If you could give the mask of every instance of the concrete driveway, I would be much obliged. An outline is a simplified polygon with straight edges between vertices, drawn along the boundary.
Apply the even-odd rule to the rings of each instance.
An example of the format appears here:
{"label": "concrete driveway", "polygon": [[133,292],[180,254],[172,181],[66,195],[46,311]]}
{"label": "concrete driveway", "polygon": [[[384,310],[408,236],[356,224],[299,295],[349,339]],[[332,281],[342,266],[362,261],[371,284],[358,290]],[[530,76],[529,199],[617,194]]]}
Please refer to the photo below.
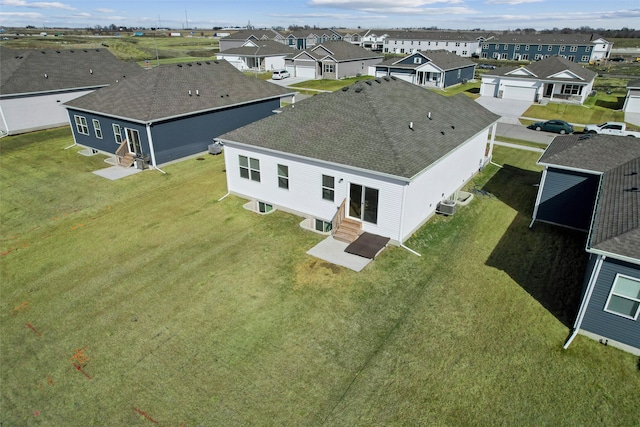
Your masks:
{"label": "concrete driveway", "polygon": [[304,77],[290,77],[285,79],[277,80],[271,80],[273,79],[266,80],[274,84],[281,86],[288,86],[302,82],[311,80],[311,79]]}
{"label": "concrete driveway", "polygon": [[520,125],[518,118],[532,105],[532,102],[497,98],[488,96],[483,96],[475,100],[481,105],[490,111],[501,116],[500,122]]}

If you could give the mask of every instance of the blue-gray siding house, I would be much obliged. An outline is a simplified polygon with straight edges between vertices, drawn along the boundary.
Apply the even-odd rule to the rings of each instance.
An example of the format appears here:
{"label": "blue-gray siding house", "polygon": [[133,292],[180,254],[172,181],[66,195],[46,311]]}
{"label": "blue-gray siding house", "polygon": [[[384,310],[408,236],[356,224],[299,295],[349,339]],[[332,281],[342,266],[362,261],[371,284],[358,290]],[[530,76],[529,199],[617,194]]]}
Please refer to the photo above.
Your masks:
{"label": "blue-gray siding house", "polygon": [[262,80],[246,76],[226,61],[204,61],[195,63],[156,67],[134,77],[66,103],[66,107],[76,144],[116,156],[120,161],[123,157],[143,159],[153,167],[190,155],[205,151],[217,136],[273,114],[281,105],[281,99],[296,93]]}
{"label": "blue-gray siding house", "polygon": [[566,349],[578,333],[640,356],[640,146],[634,138],[598,135],[571,135],[555,138],[538,162],[544,169],[536,201],[531,226],[536,220],[588,231],[586,250],[589,258],[580,306],[570,337],[565,344]]}
{"label": "blue-gray siding house", "polygon": [[420,86],[443,89],[450,86],[468,81],[474,78],[476,63],[445,50],[438,50],[434,51],[419,51],[402,58],[390,58],[375,66],[375,77],[393,76]]}
{"label": "blue-gray siding house", "polygon": [[602,38],[593,34],[527,34],[506,33],[498,35],[494,35],[486,38],[482,41],[480,54],[481,58],[502,59],[506,60],[531,61],[539,60],[556,55],[563,57],[573,62],[581,62],[586,63],[608,58],[613,44]]}

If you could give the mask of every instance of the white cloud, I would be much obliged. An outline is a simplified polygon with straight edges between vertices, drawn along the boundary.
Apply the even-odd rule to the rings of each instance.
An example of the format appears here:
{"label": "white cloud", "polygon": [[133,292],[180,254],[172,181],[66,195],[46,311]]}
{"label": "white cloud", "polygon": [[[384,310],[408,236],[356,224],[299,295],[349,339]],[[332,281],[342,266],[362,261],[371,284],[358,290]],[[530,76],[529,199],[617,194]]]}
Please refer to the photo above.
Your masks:
{"label": "white cloud", "polygon": [[105,8],[98,8],[94,11],[105,14],[114,13],[115,11],[116,10]]}
{"label": "white cloud", "polygon": [[91,14],[84,12],[82,13],[77,13],[72,15],[73,17],[78,18],[88,18],[92,16]]}
{"label": "white cloud", "polygon": [[489,0],[484,3],[487,4],[508,5],[516,5],[520,4],[533,3],[542,2],[545,0]]}
{"label": "white cloud", "polygon": [[21,7],[43,9],[56,9],[71,10],[75,10],[75,8],[65,4],[58,2],[28,2],[24,0],[0,0],[0,5],[14,7]]}
{"label": "white cloud", "polygon": [[41,14],[36,12],[0,12],[0,20],[3,20],[5,18],[16,18],[37,19],[42,19],[44,15]]}
{"label": "white cloud", "polygon": [[442,3],[451,4],[458,4],[463,3],[463,0],[310,0],[309,4],[313,6],[318,6],[340,8],[360,10],[371,9],[387,9],[396,7],[409,8],[419,8],[423,6]]}

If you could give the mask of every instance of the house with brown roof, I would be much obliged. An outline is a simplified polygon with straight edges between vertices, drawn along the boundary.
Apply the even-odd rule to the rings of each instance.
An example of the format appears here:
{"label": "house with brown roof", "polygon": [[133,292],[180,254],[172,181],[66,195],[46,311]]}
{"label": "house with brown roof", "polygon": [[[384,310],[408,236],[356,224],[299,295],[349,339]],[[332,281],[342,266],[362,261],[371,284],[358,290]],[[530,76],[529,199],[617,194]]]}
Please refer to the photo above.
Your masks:
{"label": "house with brown roof", "polygon": [[375,66],[375,77],[381,77],[386,75],[393,76],[420,86],[443,89],[447,87],[474,79],[476,63],[445,50],[419,52],[400,58],[390,58]]}
{"label": "house with brown roof", "polygon": [[499,117],[462,94],[447,97],[393,77],[383,77],[358,82],[341,90],[317,95],[285,108],[280,113],[217,137],[225,145],[225,161],[228,192],[248,199],[256,211],[264,213],[278,209],[294,213],[304,218],[303,226],[321,232],[332,232],[336,238],[352,241],[362,232],[384,237],[396,243],[402,243],[433,215],[442,201],[453,201],[451,207],[455,208],[456,192],[475,176],[491,158],[493,144],[488,134],[495,135],[495,127]]}
{"label": "house with brown roof", "polygon": [[285,66],[292,76],[303,77],[311,79],[338,79],[369,74],[369,68],[381,62],[383,58],[382,54],[370,51],[345,41],[338,40],[336,41],[327,41],[312,48],[295,52],[285,58]]}
{"label": "house with brown roof", "polygon": [[129,166],[137,159],[136,167],[143,167],[145,163],[155,167],[159,165],[207,150],[214,138],[229,131],[274,114],[280,108],[283,98],[294,96],[295,92],[253,77],[246,76],[226,61],[204,61],[199,62],[155,67],[135,76],[66,103],[68,117],[76,144],[113,156],[124,166]]}
{"label": "house with brown roof", "polygon": [[66,49],[18,50],[0,47],[0,134],[16,134],[67,125],[68,121],[67,112],[62,105],[66,102],[144,72],[142,68],[135,63],[121,61],[106,49]]}
{"label": "house with brown roof", "polygon": [[586,251],[589,257],[580,305],[570,336],[564,345],[567,349],[578,333],[640,356],[640,146],[634,138],[604,135],[578,134],[555,138],[538,161],[544,168],[535,204],[531,226],[536,222],[544,222],[587,232]]}
{"label": "house with brown roof", "polygon": [[553,56],[522,66],[515,66],[501,67],[483,74],[480,92],[481,96],[485,96],[534,102],[562,102],[582,104],[592,91],[594,81],[597,74],[583,66],[559,56]]}

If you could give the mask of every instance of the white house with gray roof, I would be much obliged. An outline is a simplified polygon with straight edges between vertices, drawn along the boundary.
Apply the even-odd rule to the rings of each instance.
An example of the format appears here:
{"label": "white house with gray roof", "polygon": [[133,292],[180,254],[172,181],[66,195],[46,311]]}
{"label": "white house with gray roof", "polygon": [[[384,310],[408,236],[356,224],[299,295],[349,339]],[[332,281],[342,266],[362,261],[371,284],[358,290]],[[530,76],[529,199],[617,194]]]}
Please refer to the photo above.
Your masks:
{"label": "white house with gray roof", "polygon": [[15,134],[68,125],[68,117],[65,109],[62,105],[66,102],[101,88],[132,77],[145,71],[135,63],[120,61],[106,49],[43,49],[17,50],[0,47],[0,134]]}
{"label": "white house with gray roof", "polygon": [[490,71],[483,75],[480,91],[481,96],[485,96],[534,102],[552,101],[582,104],[591,92],[597,74],[576,63],[559,56],[553,56],[542,60],[531,63],[525,66],[515,66],[503,67]]}
{"label": "white house with gray roof", "polygon": [[536,222],[544,222],[587,232],[586,251],[589,257],[580,305],[570,336],[564,345],[567,349],[578,333],[640,356],[640,145],[633,138],[604,135],[571,135],[555,138],[537,163],[544,167],[535,205],[531,226]]}
{"label": "white house with gray roof", "polygon": [[226,61],[220,60],[158,66],[131,78],[66,103],[68,121],[71,125],[76,144],[114,156],[121,165],[129,166],[136,158],[154,167],[190,155],[206,151],[215,137],[234,129],[271,115],[279,108],[284,98],[294,96],[295,92],[253,77],[246,76]]}
{"label": "white house with gray roof", "polygon": [[241,47],[230,48],[217,54],[217,58],[225,60],[232,64],[236,68],[242,71],[251,70],[259,72],[278,70],[285,68],[285,57],[292,53],[293,49],[282,43],[270,40],[261,40],[249,39],[243,43]]}
{"label": "white house with gray roof", "polygon": [[383,77],[356,83],[339,91],[317,95],[285,108],[283,112],[227,133],[216,138],[224,143],[228,192],[251,200],[259,211],[282,209],[304,217],[311,227],[321,231],[341,232],[342,221],[357,225],[359,231],[389,238],[396,243],[402,243],[434,214],[439,203],[450,198],[480,171],[490,158],[493,145],[488,133],[494,134],[498,117],[464,95],[446,97],[392,77]]}

